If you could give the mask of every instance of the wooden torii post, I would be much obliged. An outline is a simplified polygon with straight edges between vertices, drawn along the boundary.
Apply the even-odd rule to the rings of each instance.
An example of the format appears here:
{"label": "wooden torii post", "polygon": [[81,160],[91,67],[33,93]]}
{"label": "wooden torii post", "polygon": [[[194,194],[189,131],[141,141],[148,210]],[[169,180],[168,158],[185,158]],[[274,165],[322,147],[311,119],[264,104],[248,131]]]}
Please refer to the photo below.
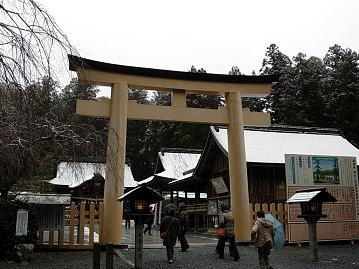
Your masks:
{"label": "wooden torii post", "polygon": [[[103,241],[109,243],[121,243],[122,233],[122,208],[117,200],[123,193],[126,144],[126,138],[127,120],[152,120],[223,125],[228,127],[228,149],[231,201],[231,208],[235,221],[235,227],[236,239],[242,241],[250,241],[251,222],[249,214],[249,201],[243,125],[269,126],[271,121],[268,113],[252,112],[247,109],[242,109],[241,97],[264,97],[270,93],[271,83],[278,80],[278,75],[261,76],[225,75],[215,74],[182,72],[117,65],[80,58],[76,56],[69,55],[70,70],[77,72],[79,81],[104,86],[111,86],[111,100],[103,101],[78,100],[76,113],[79,115],[110,118],[108,138],[104,206]],[[135,101],[128,101],[128,91],[131,87],[137,89],[171,91],[171,106],[160,106],[139,104]],[[193,93],[225,96],[226,106],[218,109],[186,108],[186,93]]]}

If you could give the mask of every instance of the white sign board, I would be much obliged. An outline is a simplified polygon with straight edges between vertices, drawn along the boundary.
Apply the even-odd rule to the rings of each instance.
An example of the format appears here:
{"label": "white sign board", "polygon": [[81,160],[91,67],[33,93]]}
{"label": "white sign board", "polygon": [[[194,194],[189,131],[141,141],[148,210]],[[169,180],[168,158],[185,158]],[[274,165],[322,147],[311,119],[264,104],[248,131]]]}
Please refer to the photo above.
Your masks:
{"label": "white sign board", "polygon": [[27,235],[28,223],[28,211],[23,209],[19,209],[17,212],[16,229],[16,236],[25,236]]}
{"label": "white sign board", "polygon": [[215,178],[211,179],[211,182],[217,194],[227,193],[228,191],[228,189],[222,177],[217,177],[219,178]]}

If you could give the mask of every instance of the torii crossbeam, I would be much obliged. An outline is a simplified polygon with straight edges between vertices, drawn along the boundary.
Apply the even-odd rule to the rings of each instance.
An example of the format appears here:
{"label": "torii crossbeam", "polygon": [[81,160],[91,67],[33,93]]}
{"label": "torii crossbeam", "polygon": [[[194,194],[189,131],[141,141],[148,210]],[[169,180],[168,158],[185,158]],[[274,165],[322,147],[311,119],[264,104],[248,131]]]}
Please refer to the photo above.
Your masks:
{"label": "torii crossbeam", "polygon": [[[76,113],[80,115],[110,118],[108,140],[104,202],[103,243],[121,243],[122,233],[122,207],[116,199],[123,194],[126,142],[127,120],[154,120],[226,125],[228,129],[228,149],[230,184],[231,200],[231,210],[235,220],[235,227],[236,239],[242,241],[249,241],[251,221],[249,214],[249,199],[243,125],[249,125],[266,126],[270,125],[270,118],[268,113],[251,112],[247,109],[242,109],[241,97],[264,97],[270,93],[272,82],[278,81],[279,75],[255,76],[229,75],[183,72],[117,65],[80,58],[76,56],[69,55],[70,70],[76,71],[80,82],[92,83],[96,85],[111,86],[111,101],[94,101],[78,100]],[[137,89],[171,91],[171,106],[142,105],[128,99],[128,90],[129,86]],[[191,93],[217,95],[225,95],[226,106],[216,109],[186,108],[186,93]]]}

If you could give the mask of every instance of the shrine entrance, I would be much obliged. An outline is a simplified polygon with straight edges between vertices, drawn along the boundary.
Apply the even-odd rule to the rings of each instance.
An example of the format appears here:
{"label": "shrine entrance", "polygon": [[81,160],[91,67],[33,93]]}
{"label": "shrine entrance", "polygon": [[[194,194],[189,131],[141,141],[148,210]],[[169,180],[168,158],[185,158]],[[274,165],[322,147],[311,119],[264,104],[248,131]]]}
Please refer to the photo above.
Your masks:
{"label": "shrine entrance", "polygon": [[[258,76],[230,75],[182,72],[117,65],[80,58],[76,56],[69,55],[70,70],[77,72],[79,81],[98,85],[111,87],[111,101],[100,101],[78,100],[76,112],[79,115],[99,117],[109,117],[109,126],[104,197],[103,243],[121,243],[122,233],[122,206],[117,200],[123,193],[126,145],[126,138],[127,120],[151,120],[181,122],[220,125],[228,127],[228,148],[231,202],[231,210],[235,220],[235,226],[236,240],[249,241],[251,225],[250,214],[243,125],[270,126],[270,118],[268,113],[254,112],[242,108],[242,97],[264,97],[271,92],[271,83],[279,80],[277,75]],[[128,99],[128,91],[130,87],[138,89],[166,91],[171,92],[171,106],[144,105]],[[225,95],[225,106],[215,109],[190,108],[186,106],[186,93],[214,95]]]}

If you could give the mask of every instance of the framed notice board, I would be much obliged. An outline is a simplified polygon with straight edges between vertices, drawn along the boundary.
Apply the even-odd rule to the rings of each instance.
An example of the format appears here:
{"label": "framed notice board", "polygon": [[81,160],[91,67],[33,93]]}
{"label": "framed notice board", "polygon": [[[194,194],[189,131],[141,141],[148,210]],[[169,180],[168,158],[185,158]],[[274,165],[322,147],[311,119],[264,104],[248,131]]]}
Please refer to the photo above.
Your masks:
{"label": "framed notice board", "polygon": [[[339,201],[332,203],[327,203],[323,204],[323,214],[327,215],[327,218],[320,219],[317,225],[318,241],[345,240],[350,240],[359,239],[359,191],[358,186],[357,163],[355,157],[330,156],[298,155],[294,154],[287,154],[285,159],[287,190],[287,198],[291,197],[298,190],[303,189],[323,187]],[[299,204],[288,204],[288,212],[289,242],[303,242],[308,241],[308,232],[307,224],[303,218],[298,218],[301,212]]]}

